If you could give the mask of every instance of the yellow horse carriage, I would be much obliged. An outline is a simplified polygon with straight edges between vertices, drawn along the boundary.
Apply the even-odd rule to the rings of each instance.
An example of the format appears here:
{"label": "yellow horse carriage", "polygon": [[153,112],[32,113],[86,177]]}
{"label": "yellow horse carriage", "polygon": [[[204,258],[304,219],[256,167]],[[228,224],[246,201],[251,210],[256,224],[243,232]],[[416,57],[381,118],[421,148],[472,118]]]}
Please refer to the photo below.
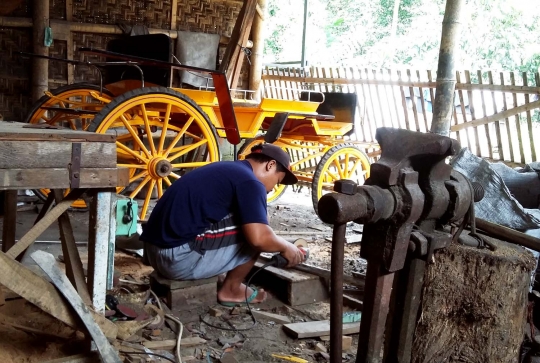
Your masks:
{"label": "yellow horse carriage", "polygon": [[[161,197],[168,186],[194,168],[221,160],[219,145],[224,137],[235,146],[246,140],[235,157],[242,158],[249,153],[252,146],[260,142],[271,142],[287,150],[292,158],[292,168],[302,186],[311,187],[314,209],[323,193],[331,191],[335,180],[352,179],[362,184],[369,175],[370,160],[364,149],[374,145],[346,140],[346,135],[353,132],[356,95],[300,91],[296,100],[283,100],[264,98],[260,101],[248,100],[244,91],[242,97],[232,97],[224,74],[217,71],[181,65],[172,62],[172,46],[169,37],[162,35],[146,35],[110,42],[106,51],[81,47],[80,52],[106,57],[106,62],[68,62],[96,67],[105,73],[99,85],[77,83],[49,91],[34,105],[27,117],[26,122],[47,127],[61,126],[98,133],[116,134],[118,165],[129,169],[131,186],[120,191],[132,198],[138,197],[142,202],[139,219],[146,219],[152,199]],[[171,88],[174,69],[197,73],[213,81],[213,89]],[[285,190],[285,186],[278,186],[268,196],[269,202],[276,200]],[[41,198],[46,198],[48,190],[35,191]],[[83,200],[75,202],[74,207],[85,207]]]}

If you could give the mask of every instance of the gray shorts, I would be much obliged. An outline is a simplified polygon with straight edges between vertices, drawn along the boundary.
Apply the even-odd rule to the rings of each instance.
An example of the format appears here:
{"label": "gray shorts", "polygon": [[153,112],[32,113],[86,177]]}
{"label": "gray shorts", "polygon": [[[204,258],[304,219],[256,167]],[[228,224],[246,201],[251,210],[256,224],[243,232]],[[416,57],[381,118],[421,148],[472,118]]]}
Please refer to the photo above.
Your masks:
{"label": "gray shorts", "polygon": [[250,261],[257,253],[254,248],[245,241],[240,227],[235,225],[231,214],[214,224],[202,234],[197,236],[194,240],[177,247],[169,248],[161,248],[145,242],[145,252],[152,267],[166,278],[174,280],[192,280],[208,278],[227,272]]}

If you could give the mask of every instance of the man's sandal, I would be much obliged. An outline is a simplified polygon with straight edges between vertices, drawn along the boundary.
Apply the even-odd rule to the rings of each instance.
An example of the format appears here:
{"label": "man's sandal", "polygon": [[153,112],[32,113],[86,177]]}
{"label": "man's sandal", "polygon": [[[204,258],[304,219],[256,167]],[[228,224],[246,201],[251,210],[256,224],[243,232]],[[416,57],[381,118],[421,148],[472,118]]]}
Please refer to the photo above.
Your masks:
{"label": "man's sandal", "polygon": [[[246,300],[245,300],[241,302],[234,302],[218,301],[219,304],[223,306],[230,307],[241,306],[245,306],[246,304]],[[259,290],[255,289],[253,289],[253,291],[252,295],[247,298],[247,302],[250,303],[258,296]]]}

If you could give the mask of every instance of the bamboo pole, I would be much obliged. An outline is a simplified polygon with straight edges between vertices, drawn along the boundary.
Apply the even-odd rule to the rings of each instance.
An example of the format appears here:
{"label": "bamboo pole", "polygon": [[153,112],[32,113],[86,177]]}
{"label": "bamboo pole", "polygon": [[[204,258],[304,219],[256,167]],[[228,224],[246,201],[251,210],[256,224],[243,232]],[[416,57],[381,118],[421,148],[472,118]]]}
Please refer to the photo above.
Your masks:
{"label": "bamboo pole", "polygon": [[[502,141],[500,128],[500,124],[499,120],[497,120],[494,125],[495,129],[496,140],[498,151],[498,155],[500,160],[504,160],[504,153]],[[497,103],[496,100],[495,94],[492,90],[491,94],[494,113],[497,113],[498,109]],[[494,83],[492,71],[488,71],[488,80],[490,84]]]}
{"label": "bamboo pole", "polygon": [[[537,161],[536,154],[536,149],[534,141],[533,132],[532,120],[530,110],[527,110],[526,113],[528,130],[530,146],[532,162]],[[527,72],[522,72],[523,84],[526,88],[528,85],[528,81]],[[525,100],[525,104],[528,104],[530,100],[529,96],[530,95],[526,94],[524,96]]]}
{"label": "bamboo pole", "polygon": [[[409,87],[409,91],[411,102],[416,129],[415,131],[419,132],[420,130],[418,115],[416,104],[416,96],[414,93],[414,89],[413,87]],[[411,81],[411,73],[409,69],[406,70],[406,71],[408,79]]]}
{"label": "bamboo pole", "polygon": [[[485,123],[484,126],[485,133],[488,147],[488,154],[489,158],[493,158],[492,146],[490,134],[489,129],[489,124]],[[483,116],[484,118],[487,117],[487,113],[485,103],[484,93],[482,90],[480,93],[481,97]],[[479,69],[477,72],[478,80],[479,84],[483,84],[483,77],[482,73]]]}
{"label": "bamboo pole", "polygon": [[[361,87],[362,89],[362,95],[363,103],[361,108],[360,97],[357,98],[357,102],[359,110],[361,110],[362,114],[361,118],[363,126],[364,132],[364,141],[374,141],[374,132],[372,132],[370,119],[367,106],[367,101],[366,96],[365,87],[362,83]],[[358,95],[358,84],[353,84],[355,90]],[[351,74],[354,79],[354,71],[353,67],[350,67]],[[361,77],[361,72],[357,69],[359,73],[359,77]],[[369,134],[369,139],[367,138]]]}
{"label": "bamboo pole", "polygon": [[258,9],[260,8],[261,12],[256,15],[252,25],[252,40],[253,44],[249,77],[249,89],[255,91],[254,98],[257,100],[261,100],[260,87],[262,72],[262,65],[264,45],[264,23],[265,19],[264,16],[266,9],[266,4],[267,0],[258,0]]}
{"label": "bamboo pole", "polygon": [[[397,100],[395,96],[395,93],[394,86],[390,86],[390,91],[392,96],[392,100],[394,105],[395,117],[396,117],[395,124],[396,125],[395,127],[399,128],[400,126],[400,118],[398,109],[398,105]],[[390,69],[387,69],[387,73],[390,80],[391,80],[392,74]],[[394,125],[394,121],[392,124]]]}
{"label": "bamboo pole", "polygon": [[[54,39],[61,40],[67,40],[67,32],[91,33],[96,34],[119,35],[124,34],[121,28],[115,25],[88,23],[80,23],[54,19],[50,19],[50,26],[52,29]],[[28,28],[32,27],[33,22],[32,18],[12,17],[0,16],[0,27]],[[166,34],[172,39],[177,39],[177,32],[172,30],[152,28],[148,28],[149,34]],[[230,41],[230,37],[224,36],[220,36],[220,45],[227,45]],[[253,48],[253,42],[249,40],[245,48]]]}
{"label": "bamboo pole", "polygon": [[[33,36],[32,40],[33,44],[33,53],[38,55],[49,56],[49,48],[44,44],[45,38],[45,30],[49,25],[49,0],[33,0],[33,6],[32,10],[33,14]],[[32,86],[31,90],[32,98],[32,102],[35,102],[44,95],[44,93],[48,88],[48,60],[35,57],[32,60]]]}
{"label": "bamboo pole", "polygon": [[[463,91],[459,88],[458,93],[458,94],[460,102],[460,106],[463,120],[463,124],[467,124],[466,110],[465,108],[463,95]],[[467,146],[470,150],[472,146],[472,144],[470,134],[471,129],[467,129],[465,132],[467,139]],[[461,82],[461,74],[458,70],[456,73],[456,77],[457,85],[462,83]],[[459,128],[459,125],[455,126]],[[457,131],[459,130],[454,130]]]}
{"label": "bamboo pole", "polygon": [[[407,130],[411,130],[408,113],[406,102],[406,98],[404,93],[403,86],[400,85],[400,89],[402,105],[404,113],[405,121],[405,127]],[[401,71],[397,71],[397,73],[399,81],[401,81]]]}
{"label": "bamboo pole", "polygon": [[[381,100],[381,96],[379,90],[379,85],[375,85],[375,92],[376,100],[379,106],[380,115],[382,124],[384,126],[388,126],[385,121],[386,118],[384,114],[383,107]],[[372,70],[372,72],[374,80],[377,80],[377,74],[376,70]]]}
{"label": "bamboo pole", "polygon": [[[476,154],[477,156],[481,156],[481,150],[478,132],[478,130],[475,123],[474,124],[474,120],[476,120],[474,104],[474,96],[472,92],[473,91],[467,91],[468,100],[469,104],[469,109],[471,116],[472,122],[471,120],[471,125],[474,125],[473,129],[475,142],[476,146]],[[466,83],[471,84],[471,80],[470,73],[467,69],[465,72]]]}
{"label": "bamboo pole", "polygon": [[[516,129],[517,133],[519,150],[520,154],[520,161],[521,163],[525,163],[524,151],[522,140],[523,136],[521,130],[521,125],[520,118],[519,114],[515,114]],[[512,96],[513,100],[513,104],[514,108],[517,108],[517,96],[514,92]],[[510,72],[511,85],[514,86],[515,84],[515,77],[514,72]]]}
{"label": "bamboo pole", "polygon": [[[426,132],[430,129],[428,125],[427,114],[424,97],[423,92],[423,88],[421,87],[419,87],[420,98],[422,111],[425,126],[425,130]],[[418,81],[420,81],[420,71],[418,70],[417,69],[416,73]]]}
{"label": "bamboo pole", "polygon": [[[505,120],[505,126],[507,131],[510,157],[510,161],[515,161],[515,157],[514,153],[512,135],[512,131],[510,126],[510,122],[508,117],[506,117]],[[507,93],[503,93],[503,109],[505,110],[507,109],[506,94]],[[504,86],[505,82],[504,77],[504,73],[500,71],[500,75],[501,85]]]}
{"label": "bamboo pole", "polygon": [[447,136],[449,135],[454,93],[456,84],[454,58],[461,29],[460,23],[462,10],[465,0],[447,0],[443,22],[437,76],[437,86],[432,123],[431,128],[431,132]]}

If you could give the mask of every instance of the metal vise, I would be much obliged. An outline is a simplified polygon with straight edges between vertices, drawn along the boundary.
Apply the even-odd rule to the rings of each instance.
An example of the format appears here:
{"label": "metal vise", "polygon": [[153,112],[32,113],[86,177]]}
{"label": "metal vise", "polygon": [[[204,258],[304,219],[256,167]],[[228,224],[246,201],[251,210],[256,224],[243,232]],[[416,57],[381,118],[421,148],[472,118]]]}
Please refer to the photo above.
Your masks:
{"label": "metal vise", "polygon": [[[380,362],[383,337],[386,345],[384,362],[409,363],[411,355],[412,340],[417,318],[426,263],[430,261],[435,250],[447,247],[452,241],[453,236],[444,226],[452,222],[463,220],[473,200],[473,189],[468,180],[445,163],[446,158],[457,153],[461,147],[456,140],[434,134],[427,134],[398,129],[379,128],[375,136],[382,149],[381,159],[372,165],[370,177],[362,187],[349,180],[342,180],[335,183],[334,192],[323,196],[318,204],[319,216],[324,222],[334,224],[332,248],[331,285],[331,363],[341,362],[343,260],[346,224],[351,221],[364,225],[360,256],[368,260],[363,309],[357,358],[356,363]],[[393,286],[396,294],[392,317],[387,320]],[[400,271],[398,278],[394,283],[395,272]]]}

